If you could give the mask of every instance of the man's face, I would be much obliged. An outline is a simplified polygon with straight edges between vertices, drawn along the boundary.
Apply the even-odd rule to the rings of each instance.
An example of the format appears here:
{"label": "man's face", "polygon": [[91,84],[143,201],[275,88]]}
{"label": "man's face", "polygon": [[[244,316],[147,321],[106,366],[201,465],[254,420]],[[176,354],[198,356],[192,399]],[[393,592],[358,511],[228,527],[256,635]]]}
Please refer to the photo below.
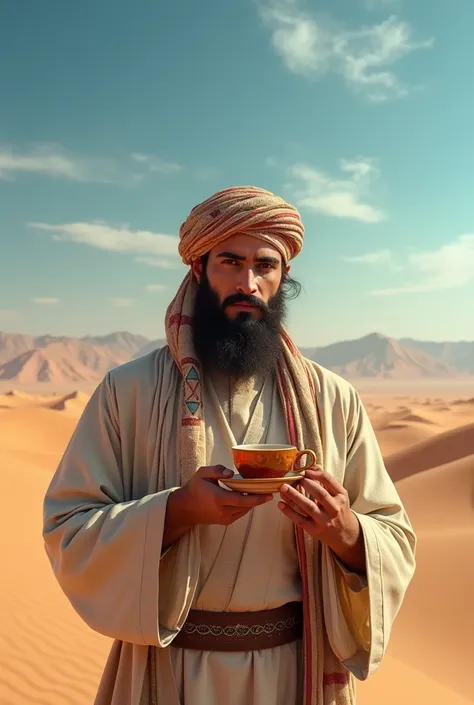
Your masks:
{"label": "man's face", "polygon": [[[206,268],[207,283],[218,298],[224,312],[229,319],[234,319],[245,314],[245,318],[259,319],[262,315],[262,304],[266,306],[279,289],[284,273],[289,271],[289,266],[283,267],[282,256],[277,249],[254,237],[246,235],[234,235],[210,250]],[[196,261],[193,265],[193,273],[199,283],[202,278],[202,264]]]}
{"label": "man's face", "polygon": [[259,373],[264,374],[274,368],[281,351],[281,326],[286,313],[285,296],[282,286],[282,258],[278,251],[255,238],[247,236],[234,236],[211,251],[205,267],[201,263],[193,265],[193,273],[199,283],[193,317],[193,339],[196,353],[203,365],[239,377]]}

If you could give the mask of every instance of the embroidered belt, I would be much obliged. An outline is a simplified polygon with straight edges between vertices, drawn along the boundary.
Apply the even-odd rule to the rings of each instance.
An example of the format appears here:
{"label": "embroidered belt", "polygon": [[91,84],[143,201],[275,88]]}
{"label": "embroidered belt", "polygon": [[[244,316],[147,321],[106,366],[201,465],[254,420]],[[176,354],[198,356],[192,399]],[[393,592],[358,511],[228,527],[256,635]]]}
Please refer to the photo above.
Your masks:
{"label": "embroidered belt", "polygon": [[180,648],[209,651],[250,651],[271,648],[295,641],[302,636],[303,628],[302,602],[292,602],[273,609],[255,612],[218,612],[195,610],[190,610],[187,620],[178,634],[171,645]]}

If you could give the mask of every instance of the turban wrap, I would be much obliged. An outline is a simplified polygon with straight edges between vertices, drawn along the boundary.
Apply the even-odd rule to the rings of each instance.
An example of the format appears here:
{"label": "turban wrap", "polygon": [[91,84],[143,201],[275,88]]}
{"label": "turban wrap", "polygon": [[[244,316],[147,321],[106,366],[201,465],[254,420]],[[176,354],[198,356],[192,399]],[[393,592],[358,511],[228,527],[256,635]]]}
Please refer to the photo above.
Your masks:
{"label": "turban wrap", "polygon": [[189,264],[209,251],[221,242],[236,234],[244,234],[256,237],[273,246],[279,250],[286,263],[301,251],[303,244],[304,227],[297,209],[269,191],[256,187],[244,186],[229,188],[218,192],[194,208],[180,228],[179,252],[185,264]]}

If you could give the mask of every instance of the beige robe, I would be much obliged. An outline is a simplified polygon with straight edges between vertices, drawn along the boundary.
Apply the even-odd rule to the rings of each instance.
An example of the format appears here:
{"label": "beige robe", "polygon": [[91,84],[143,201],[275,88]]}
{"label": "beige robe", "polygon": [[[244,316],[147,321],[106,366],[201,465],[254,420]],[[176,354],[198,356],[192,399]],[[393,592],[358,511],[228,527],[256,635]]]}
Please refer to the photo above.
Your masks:
{"label": "beige robe", "polygon": [[[200,527],[201,560],[198,583],[192,607],[199,610],[226,611],[255,611],[272,608],[302,598],[301,584],[293,524],[277,509],[275,496],[273,502],[258,508],[228,527],[212,525]],[[171,648],[170,655],[181,704],[203,703],[232,705],[270,703],[274,705],[298,705],[302,699],[301,640],[277,648],[244,653],[204,652]],[[264,384],[260,378],[233,387],[230,413],[228,380],[207,380],[204,391],[204,404],[206,419],[207,464],[233,467],[231,449],[235,443],[287,443],[287,432],[275,382],[272,377]]]}
{"label": "beige robe", "polygon": [[[301,702],[301,663],[299,642],[269,650],[245,654],[195,652],[173,648],[172,640],[182,626],[190,608],[256,611],[302,597],[293,528],[273,502],[256,509],[224,531],[223,527],[195,527],[159,559],[168,493],[179,484],[178,432],[180,407],[179,374],[166,348],[110,372],[98,388],[86,408],[45,497],[45,544],[56,577],[75,609],[92,628],[115,639],[95,704],[100,705],[169,705],[225,702],[231,705]],[[339,622],[348,625],[355,642],[351,654],[343,663],[358,678],[366,678],[377,666],[385,650],[392,624],[413,572],[415,538],[399,498],[383,466],[373,431],[352,387],[332,373],[313,366],[320,379],[318,398],[326,468],[347,485],[354,511],[372,515],[371,522],[381,526],[376,568],[369,554],[367,582],[345,571],[340,610],[334,621],[324,604],[325,625],[337,655]],[[274,383],[244,393],[241,401],[234,398],[232,431],[225,419],[223,391],[209,382],[205,388],[205,416],[208,463],[231,465],[230,448],[236,435],[248,442],[283,442],[287,440],[281,405]],[[262,549],[262,540],[277,533],[280,539]]]}

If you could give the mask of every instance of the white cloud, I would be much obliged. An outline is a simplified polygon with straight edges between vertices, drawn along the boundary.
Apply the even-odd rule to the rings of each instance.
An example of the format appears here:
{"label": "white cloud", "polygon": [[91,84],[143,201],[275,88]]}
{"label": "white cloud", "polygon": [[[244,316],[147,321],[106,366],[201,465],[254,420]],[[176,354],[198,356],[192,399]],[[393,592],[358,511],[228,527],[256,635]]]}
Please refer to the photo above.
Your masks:
{"label": "white cloud", "polygon": [[157,156],[153,155],[148,155],[140,153],[133,153],[129,156],[136,162],[143,165],[145,167],[151,172],[156,172],[165,175],[169,175],[177,172],[182,171],[183,167],[178,164],[164,160]]}
{"label": "white cloud", "polygon": [[56,305],[60,303],[60,301],[58,298],[50,297],[36,297],[32,299],[32,302],[38,305]]}
{"label": "white cloud", "polygon": [[367,25],[354,29],[348,29],[329,19],[306,13],[299,8],[297,0],[260,0],[260,15],[272,34],[272,45],[290,71],[309,77],[335,73],[341,75],[353,90],[362,94],[370,101],[377,102],[404,96],[409,90],[398,77],[393,68],[397,61],[417,50],[432,48],[434,42],[432,38],[420,41],[414,41],[412,26],[393,15],[378,24]]}
{"label": "white cloud", "polygon": [[157,293],[166,291],[168,287],[163,284],[155,283],[153,284],[149,284],[145,286],[145,290],[148,292],[153,293]]}
{"label": "white cloud", "polygon": [[392,254],[390,250],[379,250],[361,255],[353,256],[346,256],[342,258],[348,262],[366,264],[372,264],[387,263],[391,262],[392,258]]}
{"label": "white cloud", "polygon": [[[12,180],[17,174],[37,174],[79,182],[85,182],[124,185],[135,185],[141,182],[150,172],[168,175],[182,170],[181,166],[175,163],[164,160],[157,156],[139,154],[135,153],[130,155],[134,164],[133,171],[129,159],[123,160],[76,155],[55,143],[42,143],[19,149],[7,144],[0,144],[0,179]],[[137,173],[137,169],[142,170]]]}
{"label": "white cloud", "polygon": [[118,176],[117,167],[113,160],[99,158],[83,157],[69,153],[59,145],[53,144],[41,144],[22,150],[17,150],[8,145],[0,145],[0,178],[10,179],[20,173],[42,174],[47,176],[66,179],[81,182],[88,182],[111,183],[117,180]]}
{"label": "white cloud", "polygon": [[369,291],[370,295],[391,296],[400,294],[419,293],[463,287],[474,280],[474,234],[464,234],[452,242],[443,245],[438,249],[413,253],[409,256],[408,263],[418,276],[418,281],[410,282],[402,286]]}
{"label": "white cloud", "polygon": [[340,168],[350,175],[346,178],[335,178],[320,170],[315,169],[305,164],[295,164],[291,170],[292,177],[299,180],[301,184],[300,189],[290,185],[294,190],[294,197],[298,205],[320,213],[336,217],[354,219],[362,222],[371,223],[379,222],[385,218],[383,212],[366,202],[365,196],[368,195],[369,186],[372,180],[378,176],[378,171],[371,160],[363,159],[353,161],[341,160]]}
{"label": "white cloud", "polygon": [[365,161],[355,161],[341,160],[341,168],[342,170],[352,174],[354,180],[358,180],[368,176],[372,174],[378,175],[378,171],[375,167],[369,160]]}
{"label": "white cloud", "polygon": [[115,307],[119,307],[119,308],[132,306],[134,302],[134,300],[129,298],[113,297],[108,297],[107,300],[109,303]]}
{"label": "white cloud", "polygon": [[179,260],[174,261],[166,259],[149,256],[138,256],[133,259],[136,263],[158,268],[165,269],[179,269],[185,265]]}
{"label": "white cloud", "polygon": [[155,233],[150,231],[132,230],[127,226],[116,227],[101,221],[80,222],[55,225],[37,222],[28,223],[29,227],[53,233],[53,239],[59,241],[86,245],[102,250],[140,255],[151,255],[157,257],[163,255],[167,257],[178,257],[178,238],[171,235]]}

